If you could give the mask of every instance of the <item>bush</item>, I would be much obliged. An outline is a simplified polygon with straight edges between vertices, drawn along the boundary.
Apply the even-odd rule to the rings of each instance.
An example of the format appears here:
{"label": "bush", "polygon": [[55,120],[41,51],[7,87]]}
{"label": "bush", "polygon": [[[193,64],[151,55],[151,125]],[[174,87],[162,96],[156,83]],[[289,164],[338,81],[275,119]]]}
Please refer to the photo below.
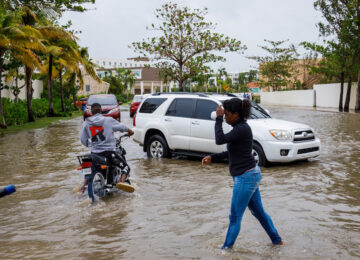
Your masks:
{"label": "bush", "polygon": [[2,98],[2,105],[6,124],[9,126],[12,125],[20,125],[25,123],[28,121],[26,101],[19,100],[16,104],[11,100],[6,98]]}
{"label": "bush", "polygon": [[131,94],[129,94],[128,99],[127,101],[126,96],[123,96],[119,94],[113,94],[115,95],[117,100],[122,102],[125,103],[132,100],[133,95]]}
{"label": "bush", "polygon": [[[15,125],[21,125],[28,122],[27,103],[25,100],[20,100],[16,103],[8,98],[2,98],[2,103],[5,120],[8,126]],[[48,111],[49,101],[45,97],[40,99],[32,99],[32,106],[34,117],[37,118],[45,117],[48,115]],[[61,112],[61,101],[58,97],[53,100],[54,110],[55,116],[65,117],[73,114],[70,112],[75,110],[70,99],[65,100],[65,106],[66,112]]]}

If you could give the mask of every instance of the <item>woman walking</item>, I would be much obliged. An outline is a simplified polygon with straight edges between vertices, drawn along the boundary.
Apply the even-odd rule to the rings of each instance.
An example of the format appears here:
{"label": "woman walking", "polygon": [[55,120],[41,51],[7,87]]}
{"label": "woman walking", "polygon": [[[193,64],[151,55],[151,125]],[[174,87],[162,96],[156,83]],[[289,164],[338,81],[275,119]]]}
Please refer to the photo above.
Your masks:
{"label": "woman walking", "polygon": [[[202,165],[222,160],[226,158],[229,160],[229,169],[233,179],[233,190],[229,220],[230,220],[225,242],[221,249],[232,248],[240,231],[242,218],[246,208],[249,207],[250,211],[258,220],[269,236],[273,244],[278,245],[283,243],[270,217],[265,211],[262,204],[259,188],[259,184],[261,179],[261,174],[260,169],[256,164],[255,160],[252,154],[252,148],[253,138],[251,129],[245,120],[250,116],[251,102],[246,99],[243,100],[236,98],[224,101],[224,109],[219,105],[216,112],[217,116],[215,126],[215,137],[217,145],[227,144],[227,151],[207,156],[202,159]],[[226,122],[234,128],[229,133],[224,134],[222,127],[224,113]]]}

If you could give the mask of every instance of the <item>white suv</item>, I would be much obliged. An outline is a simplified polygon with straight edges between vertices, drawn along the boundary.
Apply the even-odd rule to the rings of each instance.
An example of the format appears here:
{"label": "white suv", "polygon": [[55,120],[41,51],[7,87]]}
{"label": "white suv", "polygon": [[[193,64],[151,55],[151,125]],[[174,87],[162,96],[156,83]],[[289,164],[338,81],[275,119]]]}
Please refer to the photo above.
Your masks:
{"label": "white suv", "polygon": [[[149,157],[169,157],[173,154],[180,154],[194,156],[203,156],[208,154],[221,152],[226,150],[226,145],[215,145],[214,123],[215,111],[218,105],[223,103],[227,99],[234,97],[230,95],[212,95],[188,93],[156,93],[143,100],[133,120],[134,130],[133,140],[141,145]],[[288,162],[316,157],[320,152],[320,140],[315,137],[313,129],[306,125],[282,120],[272,119],[266,111],[256,103],[252,102],[251,114],[248,123],[252,130],[254,139],[253,148],[254,157],[260,166],[264,166],[269,162]],[[225,133],[230,131],[232,127],[224,122],[223,127]]]}

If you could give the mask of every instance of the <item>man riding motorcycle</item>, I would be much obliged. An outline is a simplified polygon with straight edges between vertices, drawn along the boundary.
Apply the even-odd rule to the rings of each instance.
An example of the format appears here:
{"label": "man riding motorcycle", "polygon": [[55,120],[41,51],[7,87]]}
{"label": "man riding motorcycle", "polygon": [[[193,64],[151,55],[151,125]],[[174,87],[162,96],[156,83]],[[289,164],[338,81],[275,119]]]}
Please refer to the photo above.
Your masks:
{"label": "man riding motorcycle", "polygon": [[[123,132],[127,132],[129,137],[135,133],[124,124],[120,123],[111,117],[104,117],[101,113],[101,105],[97,103],[91,104],[91,111],[93,116],[86,118],[82,126],[81,135],[81,143],[87,147],[91,146],[91,153],[103,156],[111,157],[113,153],[116,157],[116,143],[114,135],[114,132],[118,131]],[[134,187],[129,183],[127,173],[122,173],[120,180],[116,185],[117,188],[123,190],[127,192],[134,192]],[[80,192],[84,192],[85,188],[88,183],[88,179],[85,179],[82,185],[79,189]],[[91,139],[91,142],[88,141]]]}

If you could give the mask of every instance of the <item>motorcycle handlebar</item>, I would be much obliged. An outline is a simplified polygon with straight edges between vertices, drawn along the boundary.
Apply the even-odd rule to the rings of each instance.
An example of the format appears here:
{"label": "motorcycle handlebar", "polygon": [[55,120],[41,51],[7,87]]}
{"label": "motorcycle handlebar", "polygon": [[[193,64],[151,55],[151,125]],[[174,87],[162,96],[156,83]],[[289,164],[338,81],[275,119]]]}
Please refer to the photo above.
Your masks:
{"label": "motorcycle handlebar", "polygon": [[16,189],[14,185],[9,185],[3,188],[0,188],[0,198],[10,194],[16,191]]}

